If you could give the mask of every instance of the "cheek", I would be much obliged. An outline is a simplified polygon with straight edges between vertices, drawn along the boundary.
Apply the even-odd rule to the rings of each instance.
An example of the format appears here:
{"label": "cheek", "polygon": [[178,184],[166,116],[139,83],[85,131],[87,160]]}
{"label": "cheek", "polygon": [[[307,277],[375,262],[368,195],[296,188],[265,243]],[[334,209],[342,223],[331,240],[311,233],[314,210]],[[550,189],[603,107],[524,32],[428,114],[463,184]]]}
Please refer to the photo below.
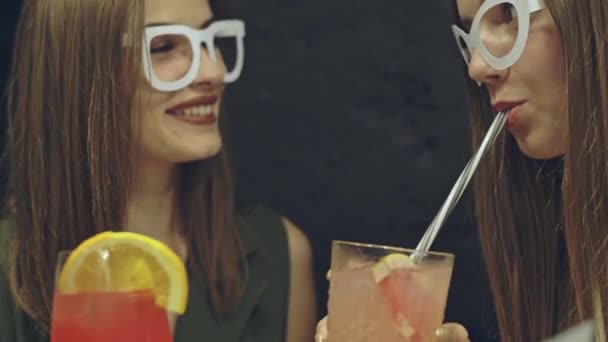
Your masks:
{"label": "cheek", "polygon": [[535,25],[529,36],[527,46],[521,59],[527,61],[526,66],[528,77],[543,83],[545,87],[552,88],[558,87],[563,89],[565,85],[565,78],[566,72],[564,64],[564,54],[560,36],[556,27],[553,21],[547,13],[546,15],[538,20],[542,22]]}
{"label": "cheek", "polygon": [[543,41],[534,52],[536,55],[535,63],[531,63],[529,73],[530,77],[529,82],[532,88],[533,100],[540,114],[536,119],[538,123],[544,127],[543,134],[547,140],[547,145],[551,146],[554,153],[562,154],[563,144],[563,138],[566,133],[566,105],[567,101],[566,90],[566,73],[564,65],[563,51],[559,38],[555,35],[547,32]]}
{"label": "cheek", "polygon": [[552,37],[546,37],[541,40],[541,37],[536,37],[535,41],[531,41],[527,48],[522,55],[521,60],[526,63],[520,63],[526,72],[527,77],[532,80],[542,81],[545,83],[559,79],[564,79],[564,72],[563,53],[559,42],[552,41]]}
{"label": "cheek", "polygon": [[162,92],[154,89],[147,83],[140,87],[140,92],[142,100],[142,116],[161,115],[171,106],[167,105],[170,103],[172,97],[172,93],[166,92]]}
{"label": "cheek", "polygon": [[158,139],[154,137],[160,134],[163,117],[165,114],[165,110],[169,108],[169,104],[171,100],[171,93],[161,92],[154,89],[147,84],[141,86],[139,90],[140,102],[140,107],[136,116],[135,114],[135,126],[137,139],[141,142],[148,142]]}
{"label": "cheek", "polygon": [[554,126],[565,118],[565,111],[567,98],[566,93],[566,71],[562,43],[556,28],[552,25],[548,25],[536,29],[530,36],[528,44],[522,55],[517,71],[522,88],[526,91],[527,95],[541,113],[545,114],[536,118],[547,122],[545,124],[550,123]]}
{"label": "cheek", "polygon": [[566,74],[563,49],[560,37],[555,26],[550,21],[541,25],[537,24],[531,31],[526,47],[516,66],[512,69],[513,85],[522,90],[522,94],[530,103],[529,111],[525,117],[528,129],[520,132],[516,136],[519,146],[525,154],[533,158],[544,159],[556,157],[564,153],[564,138],[566,134]]}

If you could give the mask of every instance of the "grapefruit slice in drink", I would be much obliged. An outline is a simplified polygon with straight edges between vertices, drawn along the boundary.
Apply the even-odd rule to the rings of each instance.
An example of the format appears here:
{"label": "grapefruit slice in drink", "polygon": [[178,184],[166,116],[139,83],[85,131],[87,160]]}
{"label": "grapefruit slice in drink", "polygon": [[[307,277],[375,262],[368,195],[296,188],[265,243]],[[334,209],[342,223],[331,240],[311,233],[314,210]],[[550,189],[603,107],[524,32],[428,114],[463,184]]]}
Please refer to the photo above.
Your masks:
{"label": "grapefruit slice in drink", "polygon": [[420,271],[420,267],[415,264],[407,255],[395,253],[386,256],[374,265],[372,269],[374,278],[383,297],[387,305],[388,312],[396,330],[403,336],[405,341],[423,341],[422,330],[425,330],[425,311],[429,303],[426,303],[427,295],[427,287],[425,283],[425,275]]}

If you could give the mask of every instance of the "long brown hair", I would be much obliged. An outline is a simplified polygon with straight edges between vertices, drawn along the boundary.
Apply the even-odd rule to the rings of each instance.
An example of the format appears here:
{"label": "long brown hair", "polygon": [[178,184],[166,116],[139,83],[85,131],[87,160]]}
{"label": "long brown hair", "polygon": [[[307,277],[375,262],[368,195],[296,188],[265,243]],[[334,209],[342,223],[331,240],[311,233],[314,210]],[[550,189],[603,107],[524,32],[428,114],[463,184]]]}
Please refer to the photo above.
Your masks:
{"label": "long brown hair", "polygon": [[[48,330],[51,310],[55,265],[59,251],[73,249],[78,243],[100,231],[120,227],[124,221],[132,171],[133,119],[139,105],[137,87],[141,79],[141,46],[125,48],[125,33],[132,33],[135,41],[142,41],[144,0],[94,0],[80,1],[58,0],[25,0],[17,30],[11,76],[8,87],[8,103],[9,123],[7,148],[10,165],[9,194],[14,206],[15,229],[9,256],[11,290],[18,306],[44,329]],[[241,292],[239,263],[241,255],[233,201],[233,187],[227,159],[224,152],[212,158],[182,166],[176,208],[190,252],[189,268],[202,268],[212,304],[218,313],[226,313],[235,307]]]}
{"label": "long brown hair", "polygon": [[[567,148],[565,157],[543,161],[530,159],[521,152],[512,136],[506,133],[500,138],[476,175],[476,213],[481,242],[494,299],[501,341],[538,341],[575,322],[596,317],[598,324],[598,339],[604,340],[603,318],[608,310],[608,180],[608,67],[608,6],[605,0],[554,0],[543,2],[556,22],[563,45],[567,79]],[[479,145],[492,119],[486,90],[477,86],[464,71],[468,86],[474,148]],[[564,248],[559,248],[562,237]]]}

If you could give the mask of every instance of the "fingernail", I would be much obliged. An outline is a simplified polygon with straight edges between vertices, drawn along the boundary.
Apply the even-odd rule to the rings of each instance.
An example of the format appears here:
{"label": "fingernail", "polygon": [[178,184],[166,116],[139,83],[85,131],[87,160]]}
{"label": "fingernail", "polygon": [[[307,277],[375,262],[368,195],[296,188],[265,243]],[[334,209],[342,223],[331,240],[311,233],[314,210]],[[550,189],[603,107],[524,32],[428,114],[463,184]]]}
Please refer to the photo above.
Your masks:
{"label": "fingernail", "polygon": [[450,329],[442,327],[442,328],[437,329],[435,332],[436,337],[440,340],[438,341],[450,341],[452,337],[452,332]]}

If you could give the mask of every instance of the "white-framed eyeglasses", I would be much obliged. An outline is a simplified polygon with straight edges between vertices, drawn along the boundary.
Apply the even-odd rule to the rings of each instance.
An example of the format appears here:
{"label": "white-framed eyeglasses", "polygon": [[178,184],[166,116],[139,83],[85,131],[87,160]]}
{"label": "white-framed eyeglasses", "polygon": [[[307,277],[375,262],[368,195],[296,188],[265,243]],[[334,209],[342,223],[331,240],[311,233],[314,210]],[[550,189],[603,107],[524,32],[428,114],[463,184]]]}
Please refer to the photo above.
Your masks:
{"label": "white-framed eyeglasses", "polygon": [[196,29],[183,25],[163,25],[148,27],[144,29],[143,62],[144,74],[153,87],[161,91],[176,91],[187,87],[194,81],[199,72],[201,57],[201,50],[204,49],[214,63],[222,63],[226,69],[224,80],[227,83],[236,81],[240,75],[244,64],[244,50],[245,24],[240,20],[223,20],[214,22],[208,27],[204,29]]}
{"label": "white-framed eyeglasses", "polygon": [[452,24],[452,29],[458,45],[465,61],[469,65],[474,49],[478,49],[479,53],[490,66],[497,70],[503,70],[512,66],[520,57],[525,47],[528,37],[530,26],[530,14],[545,8],[541,0],[485,0],[474,17],[469,34],[457,26]]}

